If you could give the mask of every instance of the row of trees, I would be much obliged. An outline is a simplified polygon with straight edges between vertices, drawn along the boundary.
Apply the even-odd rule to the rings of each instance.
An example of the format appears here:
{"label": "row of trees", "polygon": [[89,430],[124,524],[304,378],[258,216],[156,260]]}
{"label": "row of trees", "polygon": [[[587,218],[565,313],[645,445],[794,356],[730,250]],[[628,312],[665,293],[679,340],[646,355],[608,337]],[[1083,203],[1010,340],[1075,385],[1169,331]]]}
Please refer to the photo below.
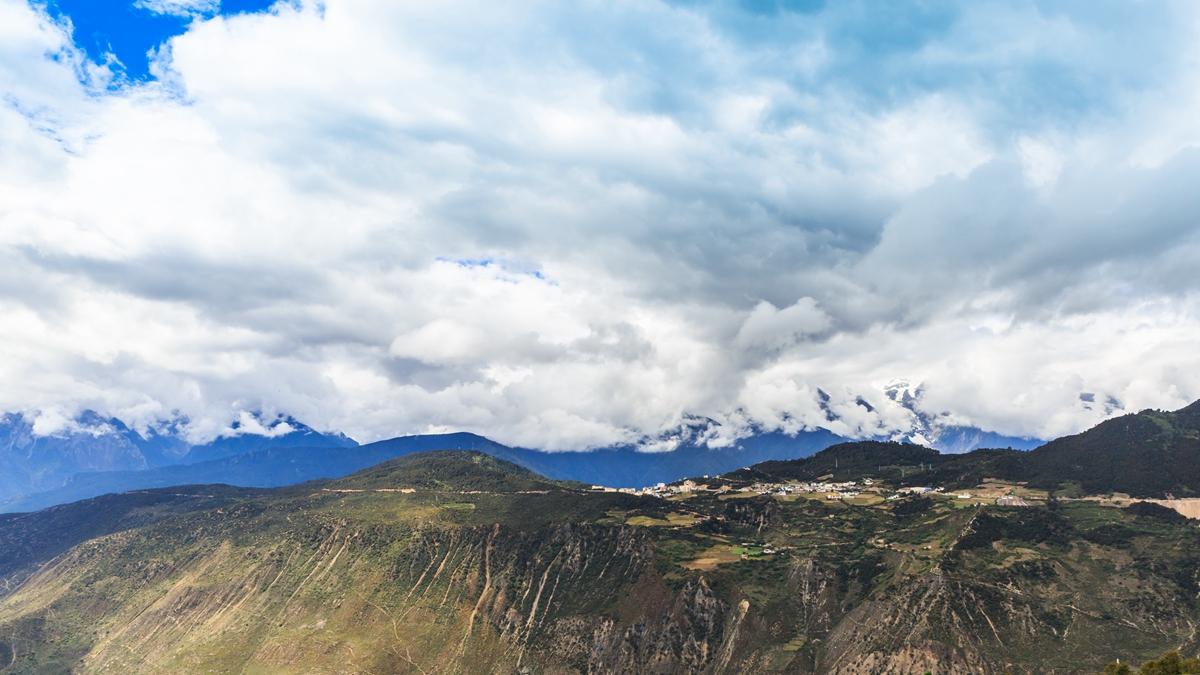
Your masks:
{"label": "row of trees", "polygon": [[[1200,661],[1196,658],[1183,659],[1178,651],[1170,651],[1157,660],[1151,660],[1143,663],[1136,675],[1185,675],[1200,674]],[[1128,663],[1112,662],[1105,667],[1099,675],[1133,675],[1133,670]]]}

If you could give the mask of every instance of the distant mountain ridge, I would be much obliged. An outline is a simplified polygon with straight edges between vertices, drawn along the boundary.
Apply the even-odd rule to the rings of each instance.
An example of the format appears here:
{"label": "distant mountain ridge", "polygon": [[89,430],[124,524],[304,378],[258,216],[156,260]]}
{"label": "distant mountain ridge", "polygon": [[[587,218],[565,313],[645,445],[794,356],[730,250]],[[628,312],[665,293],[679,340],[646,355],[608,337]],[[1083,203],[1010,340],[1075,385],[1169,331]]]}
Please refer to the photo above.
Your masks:
{"label": "distant mountain ridge", "polygon": [[[677,445],[673,450],[646,452],[633,445],[605,448],[583,452],[550,452],[505,446],[473,434],[452,434],[447,437],[457,444],[452,449],[475,449],[512,462],[550,478],[616,487],[645,487],[661,482],[671,482],[690,475],[714,475],[763,461],[807,456],[846,439],[824,430],[797,433],[793,436],[777,432],[760,434],[739,440],[733,447],[711,448],[692,440]],[[384,446],[417,436],[377,442],[371,446]]]}
{"label": "distant mountain ridge", "polygon": [[[721,437],[721,425],[713,419],[685,414],[677,428],[628,444],[579,452],[556,452],[509,447],[475,435],[434,435],[435,442],[456,444],[433,447],[413,436],[375,443],[362,453],[335,452],[358,447],[358,443],[340,432],[319,432],[283,413],[269,419],[261,413],[244,413],[223,436],[205,444],[188,444],[181,429],[186,420],[155,429],[136,430],[117,419],[86,411],[53,435],[34,434],[35,420],[15,412],[0,418],[0,509],[48,506],[116,491],[185,484],[223,483],[264,488],[319,478],[337,478],[379,461],[422,449],[488,448],[483,451],[557,479],[633,488],[695,476],[725,472],[764,461],[803,458],[831,445],[849,440],[823,428],[790,435],[777,431],[750,430],[750,435],[731,441]],[[1041,441],[1001,435],[956,425],[918,411],[919,389],[914,393],[901,381],[888,389],[885,394],[912,412],[917,422],[911,439],[954,454],[981,447],[1033,448]],[[296,453],[262,452],[296,447]],[[834,411],[826,410],[830,422],[836,419]]]}
{"label": "distant mountain ridge", "polygon": [[743,439],[736,447],[713,449],[691,443],[666,452],[640,452],[633,446],[586,452],[548,452],[506,446],[471,433],[407,436],[354,447],[275,447],[193,464],[175,465],[146,470],[79,473],[52,490],[0,499],[0,512],[25,512],[94,497],[104,494],[181,485],[226,484],[247,487],[278,487],[324,478],[338,478],[391,459],[417,452],[436,450],[475,450],[516,464],[552,479],[624,487],[642,487],[701,473],[717,474],[771,459],[788,459],[809,455],[844,439],[823,430],[790,436],[776,433]]}
{"label": "distant mountain ridge", "polygon": [[1033,451],[1019,463],[1024,478],[1032,483],[1047,485],[1055,481],[1075,483],[1074,489],[1090,494],[1118,491],[1146,497],[1200,497],[1200,400],[1174,412],[1148,410],[1108,420],[1082,433],[1057,439]]}
{"label": "distant mountain ridge", "polygon": [[[338,432],[321,433],[286,414],[267,419],[257,412],[231,425],[231,433],[200,445],[187,444],[177,425],[139,433],[119,420],[87,411],[59,434],[35,435],[32,420],[18,413],[5,415],[0,422],[0,512],[38,508],[125,490],[186,484],[221,483],[251,487],[273,487],[320,478],[338,478],[380,461],[419,450],[476,448],[558,480],[572,480],[618,487],[641,487],[691,476],[714,475],[764,461],[803,458],[829,446],[850,440],[822,428],[793,434],[759,430],[719,448],[720,424],[704,416],[684,415],[677,428],[631,444],[584,451],[551,452],[506,446],[473,434],[411,436],[381,441],[361,452],[343,452],[358,447],[357,442]],[[942,426],[918,414],[921,427],[915,437],[951,453],[983,446],[1029,448],[1041,443],[966,427]],[[908,390],[892,389],[888,394],[915,412],[914,397]],[[291,453],[271,452],[287,448],[298,449]]]}
{"label": "distant mountain ridge", "polygon": [[[907,381],[897,380],[884,387],[884,395],[913,414],[914,426],[912,433],[905,439],[912,443],[926,446],[944,453],[959,454],[982,448],[1009,448],[1019,450],[1031,450],[1045,443],[1039,438],[1010,436],[956,423],[949,413],[930,414],[922,410],[919,403],[923,395],[923,387],[913,388]],[[869,404],[860,402],[865,406],[870,410]]]}
{"label": "distant mountain ridge", "polygon": [[260,425],[269,432],[285,431],[269,435],[242,433],[218,438],[206,444],[192,445],[182,438],[178,425],[170,425],[161,430],[146,429],[143,435],[116,418],[105,418],[91,410],[82,413],[65,428],[52,434],[35,433],[35,421],[21,413],[8,413],[0,417],[0,501],[20,495],[54,490],[65,485],[77,474],[86,473],[147,471],[184,463],[198,462],[262,449],[299,446],[343,448],[356,446],[357,442],[340,433],[320,433],[288,416],[278,416]]}
{"label": "distant mountain ridge", "polygon": [[1067,497],[1113,493],[1124,493],[1136,498],[1162,499],[1200,497],[1200,400],[1182,409],[1172,412],[1149,410],[1108,420],[1082,433],[1056,439],[1028,452],[1006,449],[980,449],[964,454],[943,454],[929,448],[913,444],[866,441],[838,444],[804,459],[766,462],[732,474],[731,478],[771,480],[776,479],[812,480],[831,474],[834,480],[855,480],[864,477],[883,478],[900,485],[937,485],[953,489],[972,488],[987,477],[1020,482]]}
{"label": "distant mountain ridge", "polygon": [[[182,459],[183,464],[193,464],[271,448],[305,447],[314,448],[350,448],[359,446],[358,442],[339,432],[318,432],[290,416],[280,415],[270,422],[268,429],[272,433],[268,435],[248,433],[220,437],[208,443],[192,447]],[[241,431],[243,425],[236,420],[230,427],[235,431]]]}
{"label": "distant mountain ridge", "polygon": [[41,435],[34,432],[34,421],[19,413],[3,415],[0,419],[0,496],[8,496],[58,487],[73,474],[85,471],[141,470],[166,465],[177,459],[187,448],[179,439],[162,436],[151,430],[145,438],[116,418],[105,419],[91,411],[85,411],[75,422],[71,429],[57,434]]}

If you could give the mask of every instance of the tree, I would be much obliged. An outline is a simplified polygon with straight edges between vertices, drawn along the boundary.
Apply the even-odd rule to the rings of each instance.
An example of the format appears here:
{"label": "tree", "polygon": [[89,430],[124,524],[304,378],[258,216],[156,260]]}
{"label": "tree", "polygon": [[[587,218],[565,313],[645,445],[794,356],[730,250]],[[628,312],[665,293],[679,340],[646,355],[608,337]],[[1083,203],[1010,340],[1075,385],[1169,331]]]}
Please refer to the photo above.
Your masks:
{"label": "tree", "polygon": [[[1158,659],[1144,662],[1136,675],[1200,675],[1200,662],[1195,658],[1183,659],[1178,651],[1170,651]],[[1108,664],[1098,675],[1134,675],[1133,670],[1128,664],[1115,661]]]}
{"label": "tree", "polygon": [[1158,659],[1145,662],[1139,670],[1139,675],[1187,675],[1200,673],[1200,662],[1195,658],[1183,659],[1178,651],[1170,651]]}

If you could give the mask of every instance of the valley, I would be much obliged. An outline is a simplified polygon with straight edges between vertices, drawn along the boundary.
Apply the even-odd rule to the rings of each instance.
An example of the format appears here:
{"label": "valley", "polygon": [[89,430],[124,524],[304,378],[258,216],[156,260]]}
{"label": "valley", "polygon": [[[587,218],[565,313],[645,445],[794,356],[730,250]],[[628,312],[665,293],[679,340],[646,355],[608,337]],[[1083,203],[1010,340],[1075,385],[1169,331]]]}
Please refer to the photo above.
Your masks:
{"label": "valley", "polygon": [[[1032,507],[1005,507],[934,492],[887,499],[900,485],[883,478],[878,500],[833,500],[817,494],[758,494],[753,482],[791,479],[760,467],[724,476],[730,491],[693,490],[666,498],[594,491],[589,486],[551,480],[476,451],[414,453],[341,479],[268,490],[212,493],[154,491],[111,496],[105,510],[118,522],[96,524],[73,546],[45,541],[43,527],[55,510],[26,515],[21,532],[6,531],[8,547],[23,542],[30,554],[7,563],[0,607],[0,639],[14,655],[1,673],[907,673],[1091,673],[1115,658],[1149,660],[1172,648],[1195,655],[1200,585],[1200,527],[1173,511],[1148,503],[1122,509],[1093,500],[1031,499]],[[890,451],[853,444],[834,447],[791,467],[801,473],[863,453]]]}

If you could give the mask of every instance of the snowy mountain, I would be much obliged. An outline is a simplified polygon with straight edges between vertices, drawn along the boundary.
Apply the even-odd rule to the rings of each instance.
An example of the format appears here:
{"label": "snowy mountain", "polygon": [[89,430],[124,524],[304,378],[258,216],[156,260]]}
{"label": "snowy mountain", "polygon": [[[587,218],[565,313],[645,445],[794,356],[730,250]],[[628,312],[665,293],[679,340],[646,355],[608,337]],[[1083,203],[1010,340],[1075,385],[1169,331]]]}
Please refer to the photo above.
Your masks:
{"label": "snowy mountain", "polygon": [[[802,458],[849,439],[824,428],[810,428],[791,433],[757,427],[735,427],[704,416],[684,415],[674,428],[622,445],[583,451],[553,452],[506,446],[472,434],[401,437],[364,446],[361,452],[346,452],[359,444],[341,433],[321,433],[290,416],[245,413],[218,438],[200,445],[188,444],[182,435],[187,419],[156,429],[134,430],[120,420],[88,411],[48,432],[37,428],[37,421],[19,413],[0,417],[0,503],[41,505],[141,487],[216,482],[255,487],[343,476],[388,457],[455,443],[509,460],[549,477],[620,487],[639,487],[691,477],[716,475],[764,461]],[[886,388],[883,394],[910,412],[913,427],[901,435],[873,440],[902,440],[950,453],[962,453],[982,447],[1028,449],[1042,445],[1041,440],[1007,436],[956,423],[949,414],[931,415],[921,410],[921,389],[899,380]],[[823,405],[828,426],[840,428],[834,408]],[[44,496],[23,500],[16,497],[36,493]],[[275,452],[303,447],[305,452]]]}
{"label": "snowy mountain", "polygon": [[316,447],[354,447],[356,442],[339,433],[322,434],[289,417],[260,421],[254,427],[268,433],[247,433],[235,424],[230,433],[205,444],[191,445],[181,435],[183,420],[158,429],[148,428],[140,433],[116,418],[105,418],[92,411],[85,411],[73,420],[60,420],[51,431],[39,428],[36,419],[21,413],[8,413],[0,417],[0,499],[58,488],[67,483],[74,474],[121,471],[144,471],[172,465],[230,456],[260,449],[307,446]]}
{"label": "snowy mountain", "polygon": [[911,412],[915,421],[913,431],[904,439],[909,442],[933,448],[945,453],[958,454],[981,448],[1011,448],[1021,450],[1029,450],[1042,445],[1046,442],[1038,438],[1009,436],[955,423],[949,413],[932,415],[920,409],[921,387],[914,387],[904,380],[896,380],[885,387],[884,392],[887,397]]}

